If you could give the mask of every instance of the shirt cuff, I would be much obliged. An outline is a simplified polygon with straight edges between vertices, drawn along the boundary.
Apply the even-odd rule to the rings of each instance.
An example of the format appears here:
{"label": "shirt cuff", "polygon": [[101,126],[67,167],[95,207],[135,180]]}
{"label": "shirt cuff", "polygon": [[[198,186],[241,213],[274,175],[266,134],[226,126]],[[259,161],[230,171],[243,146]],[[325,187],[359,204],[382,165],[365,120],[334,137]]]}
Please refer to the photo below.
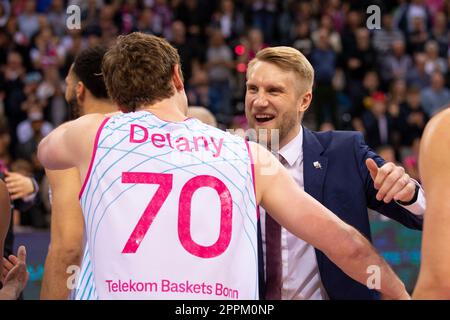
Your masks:
{"label": "shirt cuff", "polygon": [[39,191],[39,186],[37,182],[34,178],[31,178],[34,188],[34,192],[27,196],[22,198],[23,201],[27,203],[32,202],[34,201]]}
{"label": "shirt cuff", "polygon": [[423,188],[421,186],[416,180],[412,179],[411,179],[419,188],[417,199],[415,202],[409,205],[401,205],[401,204],[397,202],[400,205],[412,213],[417,216],[423,216],[425,213],[426,205],[426,201]]}

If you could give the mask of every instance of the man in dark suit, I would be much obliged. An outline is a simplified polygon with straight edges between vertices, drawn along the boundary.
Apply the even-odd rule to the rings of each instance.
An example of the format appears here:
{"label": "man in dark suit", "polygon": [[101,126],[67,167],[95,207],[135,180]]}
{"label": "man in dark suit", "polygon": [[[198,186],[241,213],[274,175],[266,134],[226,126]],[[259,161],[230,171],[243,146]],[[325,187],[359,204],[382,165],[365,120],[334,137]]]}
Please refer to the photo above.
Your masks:
{"label": "man in dark suit", "polygon": [[[421,187],[406,174],[404,169],[391,163],[387,163],[367,146],[359,132],[334,131],[322,133],[313,132],[301,126],[302,116],[309,106],[312,98],[312,86],[314,79],[313,67],[299,51],[286,47],[276,47],[263,49],[249,65],[247,74],[246,115],[251,128],[264,131],[258,142],[266,144],[273,152],[277,151],[281,161],[301,187],[347,223],[353,226],[370,239],[370,232],[367,208],[371,208],[401,223],[410,228],[421,229],[425,203]],[[261,227],[264,246],[266,271],[266,299],[375,299],[380,298],[375,291],[377,281],[364,286],[352,280],[320,252],[304,241],[295,237],[280,227],[271,219],[263,214],[261,218]],[[376,274],[376,266],[367,272]],[[278,140],[272,138],[278,134]],[[275,144],[279,140],[279,149]]]}

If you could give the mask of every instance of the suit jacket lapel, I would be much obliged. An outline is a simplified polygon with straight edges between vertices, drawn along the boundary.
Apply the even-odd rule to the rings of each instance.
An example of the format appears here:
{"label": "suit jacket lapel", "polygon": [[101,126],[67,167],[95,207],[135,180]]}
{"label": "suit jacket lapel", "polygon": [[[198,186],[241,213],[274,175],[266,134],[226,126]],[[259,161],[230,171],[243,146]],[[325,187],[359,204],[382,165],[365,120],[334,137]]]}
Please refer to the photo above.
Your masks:
{"label": "suit jacket lapel", "polygon": [[[303,128],[303,150],[304,190],[320,202],[323,202],[323,187],[327,168],[328,158],[322,155],[324,149],[322,145],[316,137],[310,130]],[[327,274],[323,268],[324,254],[315,248],[317,262],[323,285],[328,293],[329,288],[327,288]],[[321,169],[314,166],[314,162],[320,162]]]}
{"label": "suit jacket lapel", "polygon": [[[309,129],[303,128],[303,152],[304,188],[306,192],[320,202],[323,202],[323,186],[327,168],[328,158],[322,155],[324,149],[322,145]],[[316,168],[318,162],[321,168]]]}

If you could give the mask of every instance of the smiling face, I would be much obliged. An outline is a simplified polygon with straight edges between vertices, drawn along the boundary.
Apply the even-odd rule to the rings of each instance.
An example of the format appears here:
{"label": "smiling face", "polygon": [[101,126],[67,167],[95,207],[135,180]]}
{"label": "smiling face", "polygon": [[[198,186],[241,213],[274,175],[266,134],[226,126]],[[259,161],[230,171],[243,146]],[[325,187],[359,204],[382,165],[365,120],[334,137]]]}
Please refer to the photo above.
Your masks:
{"label": "smiling face", "polygon": [[292,71],[285,71],[272,63],[261,61],[257,61],[249,67],[247,75],[247,87],[245,99],[245,111],[249,126],[257,131],[260,129],[264,129],[268,130],[267,136],[269,140],[267,143],[270,147],[271,130],[278,129],[280,146],[282,147],[297,135],[300,129],[301,117],[308,107],[312,97],[311,92],[302,84],[298,75]]}

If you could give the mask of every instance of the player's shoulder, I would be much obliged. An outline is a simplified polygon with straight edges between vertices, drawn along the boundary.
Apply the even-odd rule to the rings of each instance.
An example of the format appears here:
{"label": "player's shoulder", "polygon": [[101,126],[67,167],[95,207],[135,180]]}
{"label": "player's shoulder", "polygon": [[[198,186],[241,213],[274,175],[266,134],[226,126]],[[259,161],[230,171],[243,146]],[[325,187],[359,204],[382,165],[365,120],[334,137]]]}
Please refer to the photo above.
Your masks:
{"label": "player's shoulder", "polygon": [[426,127],[426,130],[430,131],[439,130],[443,130],[446,132],[450,132],[450,108],[448,108],[438,113],[434,116],[433,116],[429,122]]}
{"label": "player's shoulder", "polygon": [[426,150],[431,149],[442,149],[441,152],[446,152],[449,148],[442,148],[445,145],[450,142],[450,109],[445,109],[434,116],[427,124],[422,137],[421,145],[421,149]]}
{"label": "player's shoulder", "polygon": [[109,118],[103,114],[97,113],[94,113],[90,114],[84,115],[73,121],[74,127],[76,127],[82,130],[83,129],[87,128],[92,127],[96,128],[100,124]]}
{"label": "player's shoulder", "polygon": [[355,143],[365,143],[364,138],[361,132],[356,131],[333,130],[329,131],[321,132],[311,131],[312,135],[315,136],[325,149],[328,149],[329,147],[333,147],[340,146],[338,147],[348,146],[350,147],[355,145]]}

